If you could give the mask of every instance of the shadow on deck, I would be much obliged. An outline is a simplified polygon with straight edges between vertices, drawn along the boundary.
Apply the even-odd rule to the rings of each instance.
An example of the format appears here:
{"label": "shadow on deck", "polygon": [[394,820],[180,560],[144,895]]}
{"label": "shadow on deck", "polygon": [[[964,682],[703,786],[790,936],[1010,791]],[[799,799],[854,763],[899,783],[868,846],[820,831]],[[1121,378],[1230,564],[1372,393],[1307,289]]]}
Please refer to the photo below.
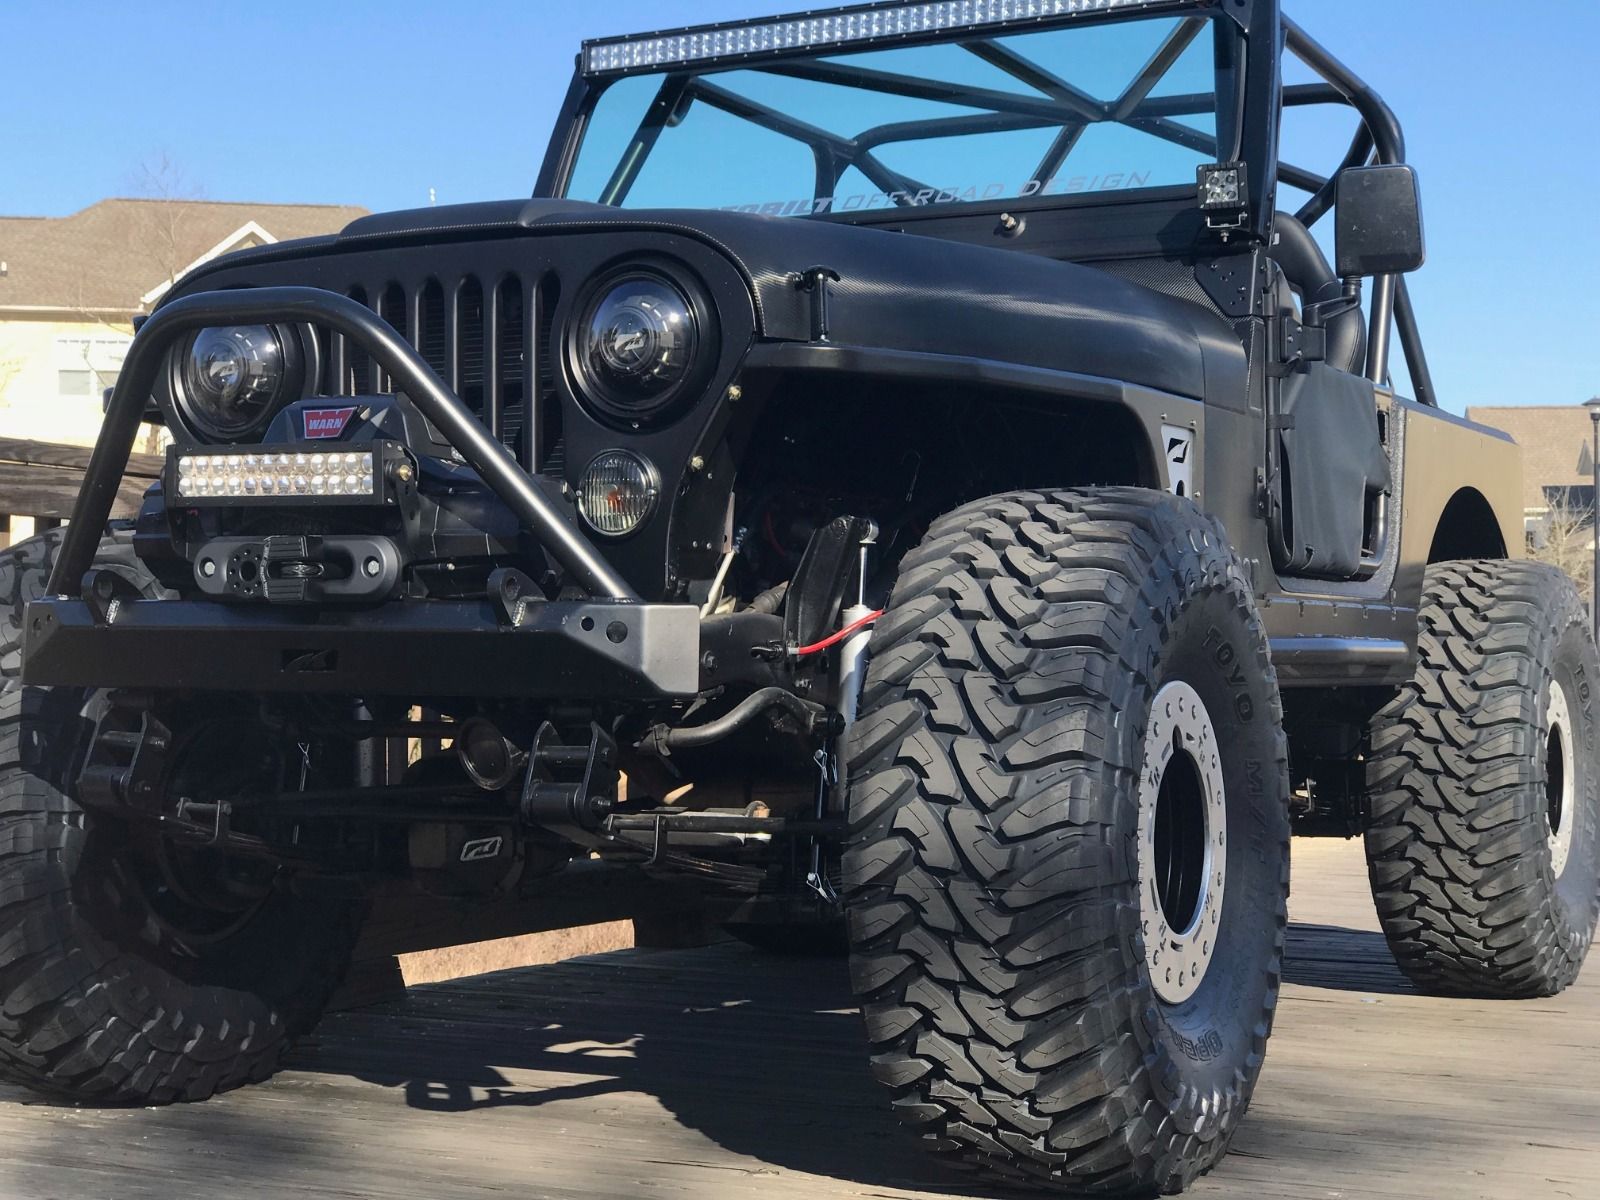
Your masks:
{"label": "shadow on deck", "polygon": [[[724,1149],[790,1170],[848,1181],[857,1186],[962,1192],[969,1181],[928,1159],[896,1126],[866,1067],[866,1048],[842,961],[773,959],[732,944],[699,951],[632,951],[416,988],[402,1001],[331,1018],[291,1065],[303,1071],[346,1074],[401,1091],[412,1110],[459,1114],[642,1093]],[[1328,926],[1292,924],[1286,983],[1389,995],[1411,990],[1393,965],[1380,934]]]}

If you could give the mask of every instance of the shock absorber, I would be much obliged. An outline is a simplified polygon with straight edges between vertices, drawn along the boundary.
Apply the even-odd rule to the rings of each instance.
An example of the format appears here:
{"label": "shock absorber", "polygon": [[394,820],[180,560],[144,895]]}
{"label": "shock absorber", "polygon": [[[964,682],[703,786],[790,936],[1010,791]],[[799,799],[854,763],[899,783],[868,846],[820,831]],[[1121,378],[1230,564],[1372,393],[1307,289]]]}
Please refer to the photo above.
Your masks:
{"label": "shock absorber", "polygon": [[[846,733],[841,735],[837,745],[836,754],[842,763],[843,740],[856,717],[866,664],[866,652],[872,630],[871,624],[865,624],[840,644],[837,667],[839,706],[845,721]],[[855,604],[845,609],[842,615],[842,627],[849,628],[873,614],[875,610],[868,604],[866,595],[871,551],[878,537],[878,526],[868,521],[866,532],[859,543],[857,599]]]}
{"label": "shock absorber", "polygon": [[[840,732],[830,744],[816,753],[820,774],[817,793],[816,817],[820,822],[828,817],[830,806],[836,810],[842,807],[846,777],[846,739],[857,714],[866,668],[866,654],[872,631],[870,619],[877,612],[866,602],[871,550],[878,538],[878,525],[869,521],[858,546],[857,597],[855,603],[842,612],[842,629],[861,625],[839,644],[836,665],[838,707],[843,719]],[[811,866],[807,881],[809,887],[828,904],[837,904],[838,898],[824,871],[822,841],[815,838],[812,847]]]}

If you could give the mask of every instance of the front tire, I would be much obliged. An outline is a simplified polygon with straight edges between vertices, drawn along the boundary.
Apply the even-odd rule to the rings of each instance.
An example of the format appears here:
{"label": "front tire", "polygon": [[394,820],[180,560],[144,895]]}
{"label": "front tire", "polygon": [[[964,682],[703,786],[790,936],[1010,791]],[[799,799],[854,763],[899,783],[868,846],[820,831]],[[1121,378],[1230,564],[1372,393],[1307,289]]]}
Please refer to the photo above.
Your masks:
{"label": "front tire", "polygon": [[1416,676],[1373,721],[1368,776],[1370,818],[1365,840],[1372,888],[1385,933],[1401,969],[1422,988],[1437,994],[1513,998],[1555,995],[1576,979],[1600,918],[1600,793],[1596,724],[1600,669],[1586,605],[1570,580],[1552,567],[1516,561],[1463,561],[1432,565],[1425,581]]}
{"label": "front tire", "polygon": [[887,614],[880,622],[848,760],[851,840],[844,863],[854,983],[866,1018],[874,1073],[890,1090],[895,1111],[937,1150],[1003,1183],[1033,1182],[1077,1194],[1131,1195],[1179,1191],[1220,1159],[1246,1108],[1262,1062],[1278,992],[1288,878],[1287,766],[1276,681],[1249,588],[1219,526],[1188,502],[1157,492],[1125,490],[1001,495],[943,517],[905,561]]}
{"label": "front tire", "polygon": [[[75,690],[25,687],[18,680],[23,604],[42,593],[61,536],[55,532],[0,553],[0,657],[0,985],[0,1074],[44,1093],[80,1102],[147,1105],[197,1099],[270,1076],[291,1039],[311,1028],[343,975],[359,924],[357,906],[301,898],[280,877],[239,918],[201,928],[184,928],[178,885],[151,880],[136,849],[149,842],[128,824],[90,814],[73,798],[72,787],[100,696]],[[160,590],[134,557],[125,534],[108,539],[98,564],[119,571],[149,596]]]}

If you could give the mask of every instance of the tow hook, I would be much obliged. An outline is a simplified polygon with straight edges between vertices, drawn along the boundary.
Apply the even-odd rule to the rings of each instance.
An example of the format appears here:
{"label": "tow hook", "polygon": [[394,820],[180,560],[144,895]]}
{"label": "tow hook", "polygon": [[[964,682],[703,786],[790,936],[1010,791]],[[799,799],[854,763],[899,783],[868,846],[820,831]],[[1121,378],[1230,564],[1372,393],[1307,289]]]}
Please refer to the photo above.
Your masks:
{"label": "tow hook", "polygon": [[124,601],[142,599],[141,593],[132,583],[114,571],[107,569],[98,569],[85,576],[82,596],[98,624],[108,626],[114,624]]}

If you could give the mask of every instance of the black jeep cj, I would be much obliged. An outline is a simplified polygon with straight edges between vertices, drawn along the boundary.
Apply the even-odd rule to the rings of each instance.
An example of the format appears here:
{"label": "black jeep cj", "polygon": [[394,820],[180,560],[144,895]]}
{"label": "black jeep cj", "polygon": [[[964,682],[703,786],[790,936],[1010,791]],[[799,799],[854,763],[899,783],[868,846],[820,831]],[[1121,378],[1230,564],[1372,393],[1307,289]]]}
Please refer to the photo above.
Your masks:
{"label": "black jeep cj", "polygon": [[[1401,967],[1435,991],[1511,997],[1554,994],[1577,975],[1597,920],[1596,651],[1576,589],[1520,554],[1518,455],[1507,439],[1438,410],[1403,275],[1423,262],[1417,186],[1394,114],[1270,0],[929,0],[588,43],[532,199],[366,217],[335,235],[225,256],[178,283],[134,340],[71,525],[0,559],[0,970],[0,1068],[31,1085],[88,1102],[197,1100],[266,1075],[324,1007],[374,906],[484,913],[498,932],[625,915],[694,917],[778,950],[847,942],[877,1074],[899,1115],[935,1146],[995,1176],[1102,1194],[1179,1190],[1223,1155],[1259,1073],[1279,989],[1291,829],[1365,835],[1377,905]],[[163,421],[174,444],[134,526],[101,536],[136,430]],[[1312,105],[1344,110],[1353,133],[1318,172],[1279,161],[1279,125]],[[1390,386],[1396,333],[1417,401]],[[1336,264],[1308,230],[1333,215]]]}

